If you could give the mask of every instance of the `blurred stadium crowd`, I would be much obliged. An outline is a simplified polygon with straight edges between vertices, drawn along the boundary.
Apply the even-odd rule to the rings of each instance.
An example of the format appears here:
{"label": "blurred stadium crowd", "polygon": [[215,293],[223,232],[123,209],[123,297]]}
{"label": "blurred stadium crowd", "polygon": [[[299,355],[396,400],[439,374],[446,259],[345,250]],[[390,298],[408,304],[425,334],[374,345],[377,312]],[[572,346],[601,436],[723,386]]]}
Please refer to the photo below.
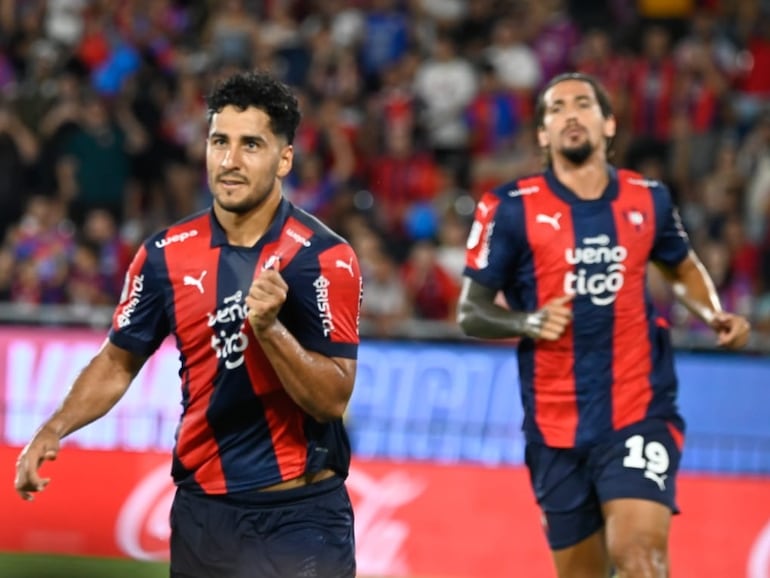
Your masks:
{"label": "blurred stadium crowd", "polygon": [[[748,315],[756,327],[770,333],[770,4],[759,0],[0,0],[0,300],[22,307],[52,304],[109,307],[118,299],[129,258],[146,235],[210,203],[204,173],[206,122],[204,96],[216,79],[240,68],[267,68],[298,90],[304,119],[295,143],[295,169],[284,191],[294,203],[314,213],[350,239],[361,258],[366,288],[361,319],[369,335],[394,336],[413,320],[440,323],[453,320],[464,255],[464,244],[476,199],[482,190],[542,168],[532,123],[534,94],[550,76],[573,69],[599,76],[611,93],[621,130],[613,145],[614,161],[669,184],[697,250],[714,277],[726,308]],[[678,328],[703,330],[675,305],[655,275],[650,276],[654,297]]]}

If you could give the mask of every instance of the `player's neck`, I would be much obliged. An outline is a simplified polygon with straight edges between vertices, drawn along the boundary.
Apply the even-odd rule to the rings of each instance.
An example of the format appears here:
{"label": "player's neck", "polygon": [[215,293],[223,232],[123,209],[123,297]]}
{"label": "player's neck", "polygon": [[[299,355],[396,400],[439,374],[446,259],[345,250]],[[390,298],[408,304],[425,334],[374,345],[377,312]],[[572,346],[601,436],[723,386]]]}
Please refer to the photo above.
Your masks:
{"label": "player's neck", "polygon": [[271,224],[282,198],[280,189],[273,192],[258,206],[246,213],[237,213],[224,210],[215,204],[214,209],[216,217],[226,234],[228,243],[233,246],[252,247],[261,239]]}
{"label": "player's neck", "polygon": [[559,181],[568,188],[579,198],[583,200],[595,200],[602,196],[609,182],[609,175],[605,158],[595,158],[578,166],[563,159],[554,160],[553,171]]}

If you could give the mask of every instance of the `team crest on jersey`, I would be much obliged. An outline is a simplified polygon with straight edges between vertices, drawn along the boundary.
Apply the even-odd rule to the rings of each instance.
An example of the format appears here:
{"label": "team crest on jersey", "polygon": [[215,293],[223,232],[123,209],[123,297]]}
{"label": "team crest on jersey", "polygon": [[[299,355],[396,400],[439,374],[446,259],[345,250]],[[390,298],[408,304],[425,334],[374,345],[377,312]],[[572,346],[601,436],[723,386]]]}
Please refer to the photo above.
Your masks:
{"label": "team crest on jersey", "polygon": [[645,213],[643,211],[635,209],[629,209],[622,212],[628,223],[638,232],[639,232],[643,229],[647,222],[647,218]]}

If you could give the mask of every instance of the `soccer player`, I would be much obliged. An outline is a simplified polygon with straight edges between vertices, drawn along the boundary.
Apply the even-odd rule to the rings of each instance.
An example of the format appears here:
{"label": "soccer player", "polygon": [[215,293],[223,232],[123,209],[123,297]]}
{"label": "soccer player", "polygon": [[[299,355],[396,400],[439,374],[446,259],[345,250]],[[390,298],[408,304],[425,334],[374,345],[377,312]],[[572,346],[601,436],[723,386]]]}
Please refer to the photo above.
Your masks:
{"label": "soccer player", "polygon": [[347,242],[283,197],[281,183],[292,167],[294,134],[300,119],[297,101],[289,89],[265,73],[240,73],[222,81],[208,98],[207,172],[213,200],[211,209],[194,215],[149,238],[134,256],[107,341],[74,383],[59,409],[39,429],[17,459],[16,490],[27,500],[50,482],[40,477],[37,467],[58,455],[62,438],[101,416],[117,403],[144,362],[170,333],[180,350],[182,411],[173,454],[172,476],[178,488],[171,511],[170,570],[171,578],[228,578],[355,577],[353,512],[344,482],[350,462],[350,444],[341,420],[353,388],[356,366],[361,279],[357,258]]}
{"label": "soccer player", "polygon": [[[537,138],[548,159],[546,171],[504,185],[480,197],[467,243],[467,259],[457,318],[465,334],[481,338],[519,338],[518,355],[526,440],[526,461],[559,578],[606,578],[614,566],[620,578],[663,578],[669,575],[667,544],[672,513],[676,513],[675,487],[684,436],[684,424],[676,405],[677,384],[666,322],[653,311],[646,287],[647,263],[659,265],[678,297],[715,331],[718,345],[732,349],[747,344],[750,324],[743,318],[722,310],[711,280],[692,249],[665,185],[607,164],[607,144],[615,134],[616,124],[607,94],[592,76],[571,73],[554,77],[539,95],[536,108]],[[500,292],[507,306],[496,304]]]}

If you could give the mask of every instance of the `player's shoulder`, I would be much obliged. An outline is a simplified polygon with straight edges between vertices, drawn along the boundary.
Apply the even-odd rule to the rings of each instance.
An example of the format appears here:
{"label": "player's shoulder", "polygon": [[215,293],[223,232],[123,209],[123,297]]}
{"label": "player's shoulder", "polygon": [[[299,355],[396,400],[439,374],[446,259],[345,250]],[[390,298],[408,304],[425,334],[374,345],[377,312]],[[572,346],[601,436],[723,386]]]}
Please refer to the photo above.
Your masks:
{"label": "player's shoulder", "polygon": [[646,190],[656,198],[666,198],[670,195],[668,187],[661,181],[656,179],[650,178],[639,172],[627,169],[617,169],[617,177],[619,185],[630,190]]}
{"label": "player's shoulder", "polygon": [[515,218],[523,213],[525,200],[536,201],[536,197],[549,194],[546,181],[541,173],[511,180],[486,191],[481,197],[477,205],[477,210],[482,212],[481,216],[490,215],[504,216],[508,218]]}
{"label": "player's shoulder", "polygon": [[209,209],[208,208],[188,216],[148,236],[143,243],[144,249],[150,254],[161,252],[167,247],[176,243],[184,243],[190,239],[202,236],[202,235],[211,236],[211,230]]}
{"label": "player's shoulder", "polygon": [[[298,240],[307,246],[314,245],[320,250],[337,245],[349,245],[348,241],[343,237],[324,223],[317,217],[300,208],[295,205],[291,204],[286,226],[286,233],[289,235],[298,235]],[[307,231],[291,231],[291,225],[292,219]]]}
{"label": "player's shoulder", "polygon": [[503,202],[512,203],[520,203],[523,198],[543,194],[547,192],[547,185],[543,173],[542,172],[520,177],[502,184],[491,190],[491,194],[499,199]]}

